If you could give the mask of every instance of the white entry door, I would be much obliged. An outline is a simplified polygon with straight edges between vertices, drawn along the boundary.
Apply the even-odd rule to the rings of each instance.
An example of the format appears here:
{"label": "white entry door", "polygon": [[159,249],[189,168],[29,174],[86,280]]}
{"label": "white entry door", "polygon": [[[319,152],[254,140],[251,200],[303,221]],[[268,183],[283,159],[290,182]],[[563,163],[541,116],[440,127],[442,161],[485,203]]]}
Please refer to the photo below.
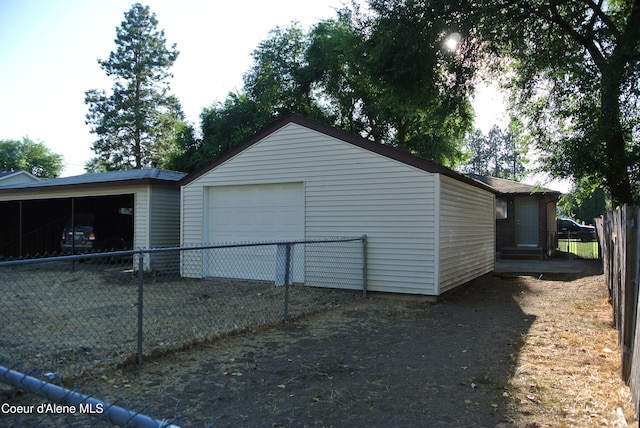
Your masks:
{"label": "white entry door", "polygon": [[[219,244],[233,244],[300,240],[304,239],[304,193],[302,183],[273,184],[211,187],[207,190],[204,236],[204,242]],[[236,248],[221,250],[211,250],[204,265],[204,276],[217,277],[268,280],[273,280],[276,274],[278,251],[275,246],[262,247],[261,246]],[[297,276],[291,280],[300,281],[303,270],[301,265],[304,252],[302,248],[294,248],[293,269]]]}
{"label": "white entry door", "polygon": [[536,197],[516,197],[515,202],[516,228],[516,244],[520,246],[538,246],[539,215],[538,214],[538,201]]}

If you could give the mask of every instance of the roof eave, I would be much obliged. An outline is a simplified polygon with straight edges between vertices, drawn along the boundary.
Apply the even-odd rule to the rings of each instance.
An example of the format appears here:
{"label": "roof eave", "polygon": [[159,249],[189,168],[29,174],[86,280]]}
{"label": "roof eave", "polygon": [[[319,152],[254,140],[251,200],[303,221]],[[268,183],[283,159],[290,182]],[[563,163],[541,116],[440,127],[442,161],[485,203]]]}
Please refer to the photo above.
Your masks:
{"label": "roof eave", "polygon": [[178,181],[153,178],[148,177],[146,178],[97,182],[58,184],[45,185],[14,187],[0,187],[0,195],[5,194],[37,193],[55,190],[78,190],[98,188],[119,187],[127,187],[143,185],[152,185],[161,186],[178,187]]}
{"label": "roof eave", "polygon": [[441,174],[481,189],[497,194],[494,188],[436,163],[416,156],[393,147],[368,140],[356,134],[336,128],[327,124],[310,119],[296,113],[289,113],[251,137],[180,180],[178,185],[183,186],[192,182],[214,168],[239,154],[261,140],[290,123],[294,123],[375,153],[428,172]]}

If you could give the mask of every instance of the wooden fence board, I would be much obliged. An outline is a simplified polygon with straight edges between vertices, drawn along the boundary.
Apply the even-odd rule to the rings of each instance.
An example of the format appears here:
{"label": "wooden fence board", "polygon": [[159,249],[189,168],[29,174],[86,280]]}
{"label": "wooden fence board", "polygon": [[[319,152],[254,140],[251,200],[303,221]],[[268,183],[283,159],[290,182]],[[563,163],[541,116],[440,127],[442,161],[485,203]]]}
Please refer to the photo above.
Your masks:
{"label": "wooden fence board", "polygon": [[640,412],[640,352],[637,348],[640,344],[640,329],[636,327],[640,316],[639,296],[640,258],[638,251],[638,241],[640,237],[640,208],[625,206],[607,213],[596,221],[602,254],[604,276],[607,283],[612,306],[614,324],[618,332],[618,343],[621,349],[621,377],[630,387],[632,398],[635,404],[636,415]]}

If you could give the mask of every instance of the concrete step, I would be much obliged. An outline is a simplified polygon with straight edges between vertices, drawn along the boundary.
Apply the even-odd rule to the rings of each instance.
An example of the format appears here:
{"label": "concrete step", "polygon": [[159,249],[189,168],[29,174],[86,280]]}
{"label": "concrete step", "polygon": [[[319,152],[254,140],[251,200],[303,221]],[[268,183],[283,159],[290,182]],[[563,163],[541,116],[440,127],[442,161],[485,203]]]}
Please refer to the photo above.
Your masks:
{"label": "concrete step", "polygon": [[543,249],[540,247],[510,247],[508,248],[504,248],[500,251],[499,258],[506,259],[531,260],[543,260]]}

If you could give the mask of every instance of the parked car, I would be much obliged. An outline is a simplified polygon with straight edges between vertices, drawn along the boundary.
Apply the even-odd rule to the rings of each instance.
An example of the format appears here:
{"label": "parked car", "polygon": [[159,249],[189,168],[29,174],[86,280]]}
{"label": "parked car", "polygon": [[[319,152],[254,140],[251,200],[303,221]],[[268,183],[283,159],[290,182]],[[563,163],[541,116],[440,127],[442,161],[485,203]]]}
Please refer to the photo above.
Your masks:
{"label": "parked car", "polygon": [[596,230],[594,226],[582,225],[570,219],[558,219],[557,223],[558,239],[578,239],[584,242],[593,241],[597,240]]}
{"label": "parked car", "polygon": [[71,219],[68,221],[62,233],[61,245],[60,245],[62,253],[87,253],[99,251],[121,250],[132,248],[133,242],[133,216],[129,214],[116,213],[112,214],[101,213],[103,214],[82,213],[74,216],[74,226],[71,225]]}

